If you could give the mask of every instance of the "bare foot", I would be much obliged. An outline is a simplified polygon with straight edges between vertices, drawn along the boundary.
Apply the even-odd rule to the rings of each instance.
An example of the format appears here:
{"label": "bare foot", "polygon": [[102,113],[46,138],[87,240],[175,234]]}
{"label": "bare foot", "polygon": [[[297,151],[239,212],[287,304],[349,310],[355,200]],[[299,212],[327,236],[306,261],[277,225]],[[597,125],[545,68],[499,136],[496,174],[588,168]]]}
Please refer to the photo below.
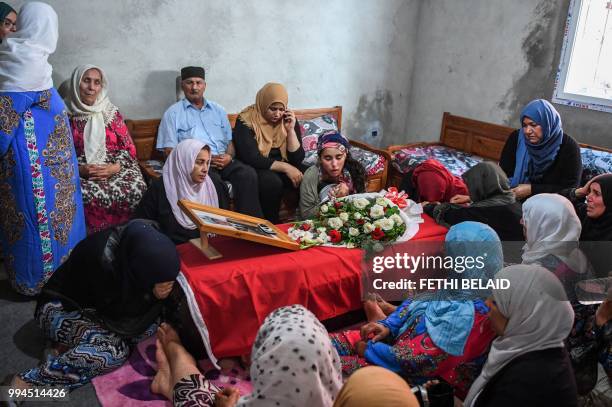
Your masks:
{"label": "bare foot", "polygon": [[368,322],[376,322],[386,318],[386,316],[376,301],[372,300],[365,300],[364,303],[364,309],[366,316]]}
{"label": "bare foot", "polygon": [[384,314],[388,316],[389,315],[395,311],[397,307],[392,304],[391,304],[386,301],[378,294],[376,294],[376,301],[378,305],[384,313]]}
{"label": "bare foot", "polygon": [[157,372],[151,385],[151,391],[156,394],[160,394],[172,401],[172,388],[170,367],[162,345],[158,338],[156,341],[156,350]]}
{"label": "bare foot", "polygon": [[200,373],[195,360],[191,354],[184,348],[176,331],[168,323],[162,323],[159,328],[157,333],[157,337],[162,347],[170,367],[170,375],[171,391],[175,384],[181,379],[191,375]]}

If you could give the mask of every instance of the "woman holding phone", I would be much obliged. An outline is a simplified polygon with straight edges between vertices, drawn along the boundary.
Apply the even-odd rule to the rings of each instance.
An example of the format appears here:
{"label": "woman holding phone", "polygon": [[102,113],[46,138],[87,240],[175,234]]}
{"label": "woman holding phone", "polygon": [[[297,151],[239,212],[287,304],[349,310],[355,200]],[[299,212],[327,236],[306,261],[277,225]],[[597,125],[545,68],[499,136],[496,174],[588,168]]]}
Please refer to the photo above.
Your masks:
{"label": "woman holding phone", "polygon": [[285,188],[299,188],[303,175],[303,167],[302,163],[305,154],[301,142],[301,131],[294,112],[288,109],[288,95],[284,86],[277,83],[268,83],[257,92],[255,104],[249,106],[242,111],[239,116],[233,131],[233,138],[236,150],[236,158],[253,167],[258,174],[259,197],[264,217],[273,223],[278,223],[281,199]]}

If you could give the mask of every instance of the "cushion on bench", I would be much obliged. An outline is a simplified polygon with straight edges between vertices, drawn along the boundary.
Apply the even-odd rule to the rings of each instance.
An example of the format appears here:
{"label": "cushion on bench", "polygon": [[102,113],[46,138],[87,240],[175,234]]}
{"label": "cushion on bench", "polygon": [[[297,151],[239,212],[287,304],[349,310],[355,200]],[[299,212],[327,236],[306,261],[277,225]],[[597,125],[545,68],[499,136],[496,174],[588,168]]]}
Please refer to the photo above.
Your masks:
{"label": "cushion on bench", "polygon": [[581,158],[583,169],[580,185],[584,185],[595,176],[606,173],[612,173],[612,153],[605,151],[596,150],[582,147],[581,150]]}
{"label": "cushion on bench", "polygon": [[460,176],[466,171],[485,159],[481,157],[441,145],[428,145],[426,146],[407,147],[397,151],[393,155],[393,159],[392,163],[393,167],[401,173],[405,174],[412,170],[418,165],[424,161],[432,158],[437,160],[443,164],[453,175]]}

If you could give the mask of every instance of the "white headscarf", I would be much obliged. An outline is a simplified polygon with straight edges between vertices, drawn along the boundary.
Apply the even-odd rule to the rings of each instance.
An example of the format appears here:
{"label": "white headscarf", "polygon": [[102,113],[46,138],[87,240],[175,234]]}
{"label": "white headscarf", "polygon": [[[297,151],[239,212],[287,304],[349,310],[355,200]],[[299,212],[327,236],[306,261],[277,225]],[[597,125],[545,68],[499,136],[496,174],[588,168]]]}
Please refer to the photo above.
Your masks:
{"label": "white headscarf", "polygon": [[[106,162],[106,126],[111,123],[118,108],[112,104],[107,96],[108,88],[108,80],[103,70],[97,66],[91,65],[80,65],[72,73],[70,92],[66,102],[68,108],[72,117],[82,120],[87,120],[84,130],[84,147],[86,160],[88,164],[102,164]],[[80,97],[80,84],[83,76],[89,69],[96,69],[100,72],[102,79],[102,86],[94,104],[90,106],[84,103]]]}
{"label": "white headscarf", "polygon": [[343,383],[339,356],[332,344],[327,331],[312,313],[299,304],[280,308],[268,315],[259,330],[252,351],[252,361],[250,372],[253,384],[253,392],[239,400],[238,406],[261,407],[287,406],[306,406],[331,407]]}
{"label": "white headscarf", "polygon": [[523,213],[523,221],[526,228],[526,243],[523,247],[522,259],[525,264],[537,263],[550,254],[557,256],[576,272],[580,273],[586,271],[588,263],[578,248],[578,242],[582,228],[581,222],[577,215],[573,206],[566,198],[556,194],[543,193],[534,196],[526,200],[522,207]]}
{"label": "white headscarf", "polygon": [[52,74],[52,68],[47,60],[49,55],[55,51],[58,38],[58,17],[52,7],[42,2],[28,2],[23,5],[19,11],[17,21],[18,31],[0,43],[0,91],[9,92],[43,91],[53,87]]}
{"label": "white headscarf", "polygon": [[480,374],[470,389],[464,403],[465,407],[471,407],[490,379],[505,366],[516,358],[529,352],[562,347],[573,326],[574,312],[565,294],[564,289],[557,277],[546,269],[537,265],[514,265],[503,269],[496,275],[496,279],[508,279],[511,286],[507,289],[493,290],[493,296],[499,310],[508,320],[504,334],[493,341],[487,360]]}
{"label": "white headscarf", "polygon": [[191,176],[197,156],[206,145],[202,142],[194,139],[188,139],[181,142],[172,150],[165,163],[162,170],[164,186],[167,198],[171,206],[175,218],[182,227],[195,230],[196,226],[180,208],[177,202],[182,199],[191,201],[209,206],[218,207],[218,198],[216,190],[212,181],[208,175],[205,179],[203,183],[194,183]]}

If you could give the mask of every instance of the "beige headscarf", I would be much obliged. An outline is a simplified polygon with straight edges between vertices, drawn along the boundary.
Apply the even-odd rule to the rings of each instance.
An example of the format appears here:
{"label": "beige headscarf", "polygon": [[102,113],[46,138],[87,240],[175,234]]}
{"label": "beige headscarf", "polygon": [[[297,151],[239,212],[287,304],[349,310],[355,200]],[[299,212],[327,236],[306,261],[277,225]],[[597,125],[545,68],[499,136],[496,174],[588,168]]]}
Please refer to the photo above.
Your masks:
{"label": "beige headscarf", "polygon": [[288,95],[284,86],[277,83],[268,83],[257,92],[255,104],[246,108],[240,113],[239,118],[244,124],[255,132],[255,137],[259,150],[262,155],[267,157],[272,148],[279,148],[285,161],[287,157],[287,148],[286,146],[287,134],[282,120],[275,124],[271,124],[265,119],[264,114],[270,105],[277,102],[282,104],[286,109],[288,104]]}
{"label": "beige headscarf", "polygon": [[[84,147],[86,160],[88,164],[104,164],[106,161],[106,126],[111,123],[118,108],[112,104],[107,96],[108,88],[108,83],[107,78],[104,72],[100,67],[92,65],[80,65],[73,72],[71,80],[70,92],[66,101],[70,116],[79,120],[87,120],[84,131]],[[90,106],[84,103],[80,97],[80,83],[84,74],[91,69],[96,69],[100,72],[102,79],[102,88],[99,93],[94,104]]]}
{"label": "beige headscarf", "polygon": [[358,370],[350,376],[338,395],[333,407],[369,407],[374,406],[397,407],[418,407],[419,403],[406,382],[401,377],[389,370],[381,367],[373,366],[368,366]]}

